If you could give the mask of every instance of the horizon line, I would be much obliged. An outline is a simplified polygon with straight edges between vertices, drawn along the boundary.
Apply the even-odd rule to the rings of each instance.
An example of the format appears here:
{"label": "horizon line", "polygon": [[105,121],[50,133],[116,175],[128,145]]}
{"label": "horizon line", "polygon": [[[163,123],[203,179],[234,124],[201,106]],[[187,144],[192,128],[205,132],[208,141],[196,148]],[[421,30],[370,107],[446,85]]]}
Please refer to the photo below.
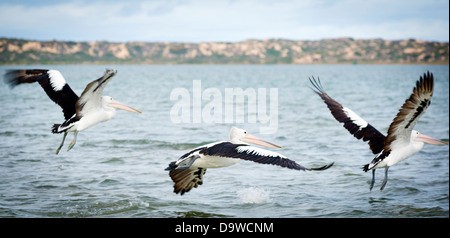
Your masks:
{"label": "horizon line", "polygon": [[278,37],[261,39],[253,38],[248,38],[243,40],[233,41],[200,41],[196,42],[188,41],[170,41],[172,40],[164,41],[154,41],[136,40],[124,41],[102,40],[75,40],[51,39],[44,40],[20,38],[21,37],[8,37],[0,36],[0,39],[19,40],[27,41],[48,42],[76,42],[80,43],[87,42],[97,42],[120,43],[138,43],[136,42],[143,43],[187,43],[191,44],[210,43],[236,43],[248,41],[268,41],[273,40],[296,41],[314,41],[335,40],[339,39],[362,40],[372,40],[395,41],[399,41],[410,40],[428,42],[450,43],[448,41],[430,40],[424,40],[416,38],[390,39],[383,39],[382,37],[368,38],[359,38],[347,36],[337,37],[323,38],[314,40],[310,39],[300,39],[276,38]]}

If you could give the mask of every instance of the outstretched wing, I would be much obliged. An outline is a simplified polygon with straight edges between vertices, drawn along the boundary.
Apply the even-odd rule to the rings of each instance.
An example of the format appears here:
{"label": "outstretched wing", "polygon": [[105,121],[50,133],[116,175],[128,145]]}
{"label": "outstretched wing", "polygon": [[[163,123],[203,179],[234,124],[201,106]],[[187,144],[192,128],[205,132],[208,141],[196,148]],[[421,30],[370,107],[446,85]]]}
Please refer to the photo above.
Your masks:
{"label": "outstretched wing", "polygon": [[368,141],[370,148],[374,154],[378,154],[383,150],[384,142],[386,137],[375,128],[348,108],[344,107],[339,103],[329,96],[326,93],[323,89],[319,78],[317,81],[314,77],[309,79],[311,84],[316,88],[312,90],[319,95],[328,107],[335,119],[339,122],[344,124],[343,126],[356,138],[364,141]]}
{"label": "outstretched wing", "polygon": [[66,120],[71,118],[76,112],[75,107],[78,97],[66,82],[64,78],[60,72],[56,70],[38,69],[31,69],[27,70],[9,70],[5,75],[5,81],[11,86],[9,87],[14,87],[20,84],[38,82],[47,94],[49,98],[57,104],[63,109],[63,113]]}
{"label": "outstretched wing", "polygon": [[203,183],[203,175],[205,174],[206,170],[205,168],[188,168],[186,169],[180,169],[170,170],[169,174],[174,183],[174,193],[182,195],[186,192],[190,191],[192,188],[196,188],[197,187]]}
{"label": "outstretched wing", "polygon": [[328,165],[323,166],[318,168],[307,168],[284,156],[278,153],[256,147],[243,144],[234,144],[230,142],[222,142],[210,147],[203,149],[198,152],[205,155],[222,157],[237,158],[263,164],[270,164],[292,169],[299,170],[323,170],[327,169],[333,165],[333,163]]}
{"label": "outstretched wing", "polygon": [[112,78],[112,77],[116,75],[117,71],[108,69],[105,72],[103,76],[98,79],[93,81],[87,85],[80,97],[80,98],[77,102],[77,115],[82,116],[84,112],[101,107],[102,105],[102,93],[104,88],[107,84]]}
{"label": "outstretched wing", "polygon": [[416,86],[413,90],[413,92],[409,98],[404,103],[388,129],[388,135],[386,141],[385,149],[386,151],[390,149],[390,147],[394,141],[400,142],[401,141],[405,141],[409,142],[412,130],[421,116],[425,113],[431,102],[431,98],[433,93],[434,82],[433,73],[427,72],[416,82]]}

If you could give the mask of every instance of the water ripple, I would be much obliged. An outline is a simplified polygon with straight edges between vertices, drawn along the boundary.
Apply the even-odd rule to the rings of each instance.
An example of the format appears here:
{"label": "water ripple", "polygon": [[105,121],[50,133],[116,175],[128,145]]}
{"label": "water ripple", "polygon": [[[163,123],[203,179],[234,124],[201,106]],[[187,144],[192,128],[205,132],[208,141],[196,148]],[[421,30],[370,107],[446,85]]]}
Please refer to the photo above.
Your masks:
{"label": "water ripple", "polygon": [[[79,133],[76,146],[67,153],[67,141],[59,156],[54,153],[63,136],[50,134],[52,123],[61,123],[62,117],[60,108],[49,100],[39,85],[14,88],[0,87],[0,101],[3,107],[0,113],[0,217],[269,217],[449,217],[449,147],[425,145],[422,151],[390,169],[389,181],[384,191],[379,191],[383,170],[377,170],[375,189],[369,190],[371,174],[362,171],[361,166],[375,158],[365,142],[355,140],[332,116],[321,100],[307,86],[311,75],[320,76],[323,85],[328,94],[357,113],[383,133],[387,131],[393,117],[412,89],[419,75],[428,70],[433,71],[436,80],[432,103],[416,127],[425,134],[449,141],[449,67],[424,65],[404,66],[364,65],[331,65],[323,66],[273,65],[205,66],[120,65],[111,66],[120,72],[105,90],[113,97],[143,111],[140,115],[121,111],[111,120]],[[274,134],[265,135],[258,132],[263,123],[173,123],[170,118],[170,109],[176,102],[170,100],[171,89],[182,87],[188,89],[192,103],[192,80],[202,80],[202,89],[216,88],[223,93],[225,88],[278,88],[278,131]],[[334,162],[334,166],[325,171],[299,171],[244,161],[226,168],[208,169],[202,185],[181,196],[173,193],[173,183],[165,169],[169,163],[194,148],[209,143],[227,139],[230,126],[241,127],[258,136],[283,146],[274,150],[305,166],[318,166]],[[80,94],[88,82],[105,69],[104,65],[85,66],[61,65],[45,66],[63,71],[73,90]],[[12,66],[0,66],[1,74]],[[210,101],[202,100],[203,107]],[[138,84],[143,87],[129,88]]]}

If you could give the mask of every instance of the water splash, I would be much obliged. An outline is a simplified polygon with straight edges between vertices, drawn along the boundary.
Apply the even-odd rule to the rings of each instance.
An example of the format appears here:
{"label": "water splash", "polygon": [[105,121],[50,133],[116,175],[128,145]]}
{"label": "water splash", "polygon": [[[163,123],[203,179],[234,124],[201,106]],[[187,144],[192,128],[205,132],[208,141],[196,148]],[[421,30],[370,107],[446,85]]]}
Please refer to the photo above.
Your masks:
{"label": "water splash", "polygon": [[238,196],[240,199],[241,203],[247,204],[248,203],[257,204],[269,202],[271,201],[269,192],[265,190],[260,188],[250,187],[251,188],[247,188],[237,191]]}

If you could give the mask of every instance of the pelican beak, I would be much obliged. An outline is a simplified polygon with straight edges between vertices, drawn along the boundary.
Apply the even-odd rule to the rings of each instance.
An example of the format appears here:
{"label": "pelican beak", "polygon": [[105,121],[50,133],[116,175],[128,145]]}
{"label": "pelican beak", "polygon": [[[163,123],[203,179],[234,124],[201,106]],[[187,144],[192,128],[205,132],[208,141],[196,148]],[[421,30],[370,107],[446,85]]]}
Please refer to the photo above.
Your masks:
{"label": "pelican beak", "polygon": [[123,103],[119,102],[115,100],[111,100],[113,101],[109,103],[109,106],[119,109],[131,112],[142,113],[142,112],[138,110],[126,105]]}
{"label": "pelican beak", "polygon": [[420,133],[417,137],[418,140],[426,143],[437,145],[448,145],[448,143],[431,137],[421,134]]}
{"label": "pelican beak", "polygon": [[277,145],[259,138],[250,134],[248,134],[241,140],[245,142],[254,144],[266,147],[273,148],[282,148],[281,146]]}

